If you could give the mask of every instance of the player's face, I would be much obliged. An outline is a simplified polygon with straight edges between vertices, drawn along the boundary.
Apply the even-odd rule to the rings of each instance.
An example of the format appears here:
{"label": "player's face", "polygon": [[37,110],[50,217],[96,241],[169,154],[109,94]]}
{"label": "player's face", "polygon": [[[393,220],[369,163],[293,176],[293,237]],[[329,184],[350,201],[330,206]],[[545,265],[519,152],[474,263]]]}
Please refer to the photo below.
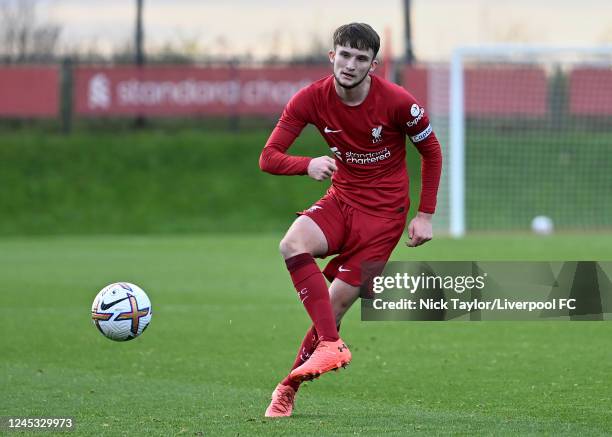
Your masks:
{"label": "player's face", "polygon": [[342,87],[346,89],[354,88],[361,84],[371,70],[372,72],[377,65],[377,61],[373,59],[373,49],[363,50],[345,46],[336,46],[335,50],[329,52],[329,56],[330,60],[333,64],[333,69],[336,82]]}

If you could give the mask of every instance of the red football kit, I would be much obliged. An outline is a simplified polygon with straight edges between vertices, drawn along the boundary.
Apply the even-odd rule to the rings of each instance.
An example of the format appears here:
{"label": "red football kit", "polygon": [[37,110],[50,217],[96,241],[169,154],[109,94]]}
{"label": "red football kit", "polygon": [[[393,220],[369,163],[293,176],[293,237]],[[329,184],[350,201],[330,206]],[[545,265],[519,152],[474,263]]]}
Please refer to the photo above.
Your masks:
{"label": "red football kit", "polygon": [[338,170],[332,175],[332,184],[325,196],[309,209],[301,213],[313,219],[322,230],[328,242],[328,255],[339,254],[322,272],[330,281],[337,277],[354,286],[361,285],[361,263],[368,261],[386,261],[402,235],[409,206],[409,183],[406,165],[406,135],[422,155],[422,182],[419,211],[434,213],[442,163],[440,148],[424,108],[403,88],[371,74],[371,85],[365,100],[357,106],[349,106],[342,102],[335,89],[333,75],[322,79],[299,91],[286,106],[260,157],[260,167],[266,172],[283,175],[306,175],[311,158],[287,155],[286,151],[307,124],[314,124],[325,139],[334,155]]}

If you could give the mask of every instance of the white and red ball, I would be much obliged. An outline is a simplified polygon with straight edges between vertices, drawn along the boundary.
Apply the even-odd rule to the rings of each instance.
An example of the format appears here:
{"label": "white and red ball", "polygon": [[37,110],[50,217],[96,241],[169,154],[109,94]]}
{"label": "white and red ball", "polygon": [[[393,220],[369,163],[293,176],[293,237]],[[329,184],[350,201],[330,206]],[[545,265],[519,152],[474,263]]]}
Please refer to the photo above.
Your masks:
{"label": "white and red ball", "polygon": [[92,307],[92,320],[97,329],[105,336],[111,340],[120,341],[132,340],[140,335],[150,323],[152,314],[151,302],[144,290],[133,284],[125,282],[117,282],[104,287],[95,297]]}

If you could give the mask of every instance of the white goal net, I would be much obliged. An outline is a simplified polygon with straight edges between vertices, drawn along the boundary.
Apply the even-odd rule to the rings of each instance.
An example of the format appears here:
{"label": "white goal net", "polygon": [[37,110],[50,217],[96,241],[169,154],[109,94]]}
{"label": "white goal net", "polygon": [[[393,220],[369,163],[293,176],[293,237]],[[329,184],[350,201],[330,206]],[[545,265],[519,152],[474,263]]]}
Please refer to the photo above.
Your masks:
{"label": "white goal net", "polygon": [[428,71],[428,108],[433,126],[443,145],[445,160],[435,224],[437,229],[447,229],[452,236],[460,236],[469,231],[528,231],[535,216],[549,217],[557,230],[591,230],[612,229],[612,47],[586,48],[558,48],[503,45],[457,49],[450,66],[429,66]]}

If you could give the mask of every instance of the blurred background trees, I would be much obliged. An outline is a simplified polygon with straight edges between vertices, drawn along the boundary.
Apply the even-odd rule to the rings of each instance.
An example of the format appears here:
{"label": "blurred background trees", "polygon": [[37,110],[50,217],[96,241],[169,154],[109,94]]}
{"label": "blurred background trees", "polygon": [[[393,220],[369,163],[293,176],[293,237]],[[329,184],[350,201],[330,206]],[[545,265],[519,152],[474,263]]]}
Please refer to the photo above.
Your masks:
{"label": "blurred background trees", "polygon": [[60,25],[40,20],[37,13],[37,0],[1,0],[0,5],[0,58],[5,64],[36,62],[46,62],[56,60],[59,38],[62,30]]}

